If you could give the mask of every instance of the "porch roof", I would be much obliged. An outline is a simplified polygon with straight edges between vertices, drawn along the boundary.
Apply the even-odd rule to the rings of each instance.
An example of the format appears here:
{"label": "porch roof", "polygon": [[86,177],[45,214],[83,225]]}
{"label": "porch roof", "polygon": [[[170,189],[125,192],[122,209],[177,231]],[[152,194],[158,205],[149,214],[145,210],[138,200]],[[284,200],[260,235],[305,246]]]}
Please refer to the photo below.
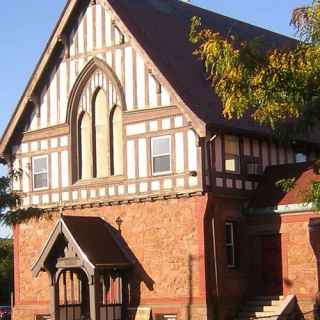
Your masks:
{"label": "porch roof", "polygon": [[104,220],[98,217],[63,216],[59,220],[46,243],[39,257],[32,268],[33,275],[37,276],[41,270],[46,269],[49,260],[54,252],[55,245],[63,235],[67,243],[71,243],[78,257],[82,261],[84,268],[93,270],[97,268],[126,268],[133,264],[130,258],[130,254],[125,251],[117,237],[115,230]]}

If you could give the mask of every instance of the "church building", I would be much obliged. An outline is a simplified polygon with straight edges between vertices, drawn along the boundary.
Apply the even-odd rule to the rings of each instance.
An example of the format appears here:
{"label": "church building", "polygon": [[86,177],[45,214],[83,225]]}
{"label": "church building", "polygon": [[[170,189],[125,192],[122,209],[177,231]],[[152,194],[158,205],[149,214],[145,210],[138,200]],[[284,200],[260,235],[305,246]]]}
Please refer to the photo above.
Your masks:
{"label": "church building", "polygon": [[268,46],[281,48],[293,43],[292,39],[197,7],[179,0],[68,0],[59,20],[0,141],[0,153],[14,169],[22,171],[21,176],[13,181],[13,189],[22,195],[22,208],[42,208],[45,218],[14,226],[14,279],[13,320],[125,320],[173,320],[240,319],[300,311],[305,312],[313,309],[320,282],[319,267],[320,222],[312,205],[304,206],[297,190],[285,193],[274,185],[277,180],[287,177],[295,177],[297,185],[303,186],[314,180],[320,180],[312,162],[319,149],[319,137],[315,136],[283,145],[273,140],[271,131],[246,118],[232,121],[224,119],[221,105],[207,79],[201,62],[192,54],[195,48],[188,39],[192,16],[202,17],[203,24],[223,34],[233,33],[246,40],[262,37]]}

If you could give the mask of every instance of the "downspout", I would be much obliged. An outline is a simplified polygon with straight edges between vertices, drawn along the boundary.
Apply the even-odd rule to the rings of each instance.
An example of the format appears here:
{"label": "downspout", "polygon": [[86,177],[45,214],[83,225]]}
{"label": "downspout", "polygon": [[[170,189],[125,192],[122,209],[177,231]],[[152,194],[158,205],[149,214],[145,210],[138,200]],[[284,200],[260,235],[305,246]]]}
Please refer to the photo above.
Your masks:
{"label": "downspout", "polygon": [[[214,319],[219,319],[219,308],[220,294],[220,290],[218,272],[219,272],[217,258],[217,243],[216,238],[215,217],[216,210],[214,209],[212,219],[212,232],[213,250],[214,262],[215,278],[215,282],[216,300],[214,303],[214,311],[213,309],[214,315]],[[214,144],[213,143],[217,137],[216,133],[209,139],[210,144]],[[216,159],[212,159],[211,164],[211,168],[212,166],[212,162]]]}
{"label": "downspout", "polygon": [[215,283],[216,297],[216,301],[214,304],[214,312],[217,317],[215,318],[219,319],[219,310],[220,292],[219,281],[218,272],[217,253],[216,238],[215,219],[215,209],[213,214],[212,221],[212,225],[213,245],[214,262],[215,276]]}

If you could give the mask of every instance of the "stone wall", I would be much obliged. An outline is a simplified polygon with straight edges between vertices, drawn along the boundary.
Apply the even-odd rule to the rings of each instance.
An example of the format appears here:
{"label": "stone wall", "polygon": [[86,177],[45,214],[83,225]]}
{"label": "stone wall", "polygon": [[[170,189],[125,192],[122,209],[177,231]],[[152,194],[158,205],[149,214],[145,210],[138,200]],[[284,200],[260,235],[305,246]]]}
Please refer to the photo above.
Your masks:
{"label": "stone wall", "polygon": [[257,236],[265,234],[281,234],[281,240],[283,284],[283,295],[294,294],[297,296],[299,307],[302,312],[307,312],[313,309],[316,295],[319,290],[319,273],[320,237],[319,216],[311,213],[301,213],[289,214],[276,217],[264,216],[251,219],[251,223],[250,232]]}
{"label": "stone wall", "polygon": [[[151,306],[156,313],[166,312],[175,313],[182,319],[186,319],[188,314],[192,314],[192,319],[205,319],[207,311],[205,292],[203,223],[207,204],[207,196],[196,197],[116,206],[82,209],[63,212],[67,215],[88,216],[100,216],[117,229],[115,221],[119,215],[123,219],[122,230],[123,237],[139,262],[140,267],[134,271],[136,291],[135,304]],[[31,267],[39,255],[58,217],[54,216],[50,219],[28,223],[15,228],[14,234],[15,240],[15,300],[14,319],[33,320],[36,313],[48,313],[48,278],[45,272],[36,279],[32,279]]]}

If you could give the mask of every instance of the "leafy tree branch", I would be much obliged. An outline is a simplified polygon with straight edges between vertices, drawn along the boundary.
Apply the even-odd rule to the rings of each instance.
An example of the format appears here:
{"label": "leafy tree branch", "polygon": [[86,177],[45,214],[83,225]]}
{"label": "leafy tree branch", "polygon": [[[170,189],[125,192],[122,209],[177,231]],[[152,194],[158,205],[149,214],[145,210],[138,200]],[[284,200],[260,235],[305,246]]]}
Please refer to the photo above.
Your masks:
{"label": "leafy tree branch", "polygon": [[[18,193],[12,190],[12,180],[20,178],[22,174],[21,170],[17,171],[11,170],[7,176],[0,177],[0,222],[8,226],[12,226],[16,224],[27,222],[33,219],[37,220],[41,219],[44,215],[43,210],[38,208],[29,208],[25,209],[21,208],[21,195]],[[1,164],[6,164],[5,159],[0,159]]]}
{"label": "leafy tree branch", "polygon": [[223,114],[227,119],[240,118],[248,114],[258,123],[270,126],[274,129],[282,127],[284,123],[288,125],[291,133],[299,134],[307,132],[318,124],[320,117],[320,7],[319,1],[314,1],[311,6],[295,9],[291,22],[300,38],[294,46],[282,49],[276,48],[266,50],[262,38],[251,41],[244,41],[231,33],[227,36],[223,36],[219,33],[203,26],[200,18],[194,17],[191,24],[190,41],[198,47],[193,53],[202,60],[213,89],[220,99],[223,105]]}

